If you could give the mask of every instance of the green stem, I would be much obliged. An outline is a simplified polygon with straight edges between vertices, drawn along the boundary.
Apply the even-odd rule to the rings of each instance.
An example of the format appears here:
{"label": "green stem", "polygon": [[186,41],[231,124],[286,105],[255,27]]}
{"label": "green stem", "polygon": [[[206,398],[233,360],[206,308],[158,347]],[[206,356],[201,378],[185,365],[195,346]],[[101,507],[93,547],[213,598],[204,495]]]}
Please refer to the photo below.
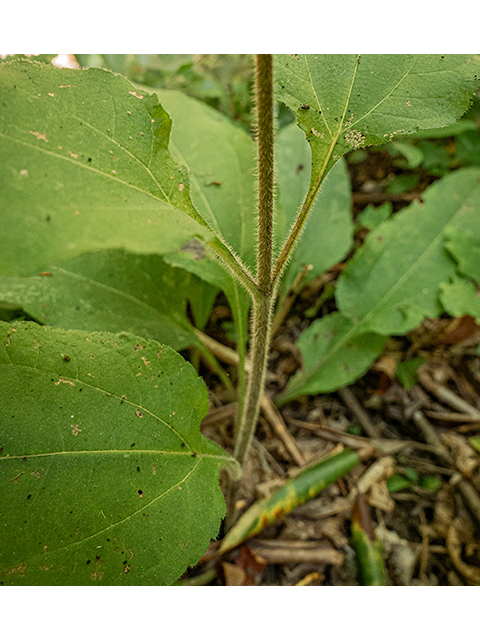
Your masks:
{"label": "green stem", "polygon": [[239,464],[243,465],[252,441],[259,415],[261,398],[264,391],[268,355],[270,344],[271,326],[273,306],[271,296],[263,297],[255,301],[253,307],[253,335],[251,351],[251,369],[248,379],[247,389],[240,422],[238,422],[234,455]]}
{"label": "green stem", "polygon": [[265,295],[269,295],[271,290],[272,255],[273,247],[273,215],[274,193],[274,140],[273,111],[273,63],[271,55],[257,55],[256,62],[256,95],[258,150],[258,178],[259,182],[258,205],[258,265],[257,280],[260,291]]}
{"label": "green stem", "polygon": [[273,211],[274,193],[274,139],[273,116],[273,69],[272,56],[260,54],[256,56],[255,92],[257,112],[257,130],[259,165],[258,220],[257,273],[257,291],[253,299],[251,361],[251,369],[240,421],[237,425],[236,441],[234,456],[240,464],[244,463],[254,434],[260,409],[260,403],[264,390],[270,339],[274,295],[277,291],[272,288]]}
{"label": "green stem", "polygon": [[243,263],[240,258],[233,253],[217,236],[214,239],[207,242],[207,243],[226,265],[232,274],[249,293],[252,298],[258,294],[258,286],[250,274],[248,269]]}
{"label": "green stem", "polygon": [[323,172],[314,184],[310,186],[305,198],[305,200],[288,237],[282,249],[274,267],[273,274],[273,282],[279,282],[290,257],[302,232],[309,213],[314,203],[322,181]]}

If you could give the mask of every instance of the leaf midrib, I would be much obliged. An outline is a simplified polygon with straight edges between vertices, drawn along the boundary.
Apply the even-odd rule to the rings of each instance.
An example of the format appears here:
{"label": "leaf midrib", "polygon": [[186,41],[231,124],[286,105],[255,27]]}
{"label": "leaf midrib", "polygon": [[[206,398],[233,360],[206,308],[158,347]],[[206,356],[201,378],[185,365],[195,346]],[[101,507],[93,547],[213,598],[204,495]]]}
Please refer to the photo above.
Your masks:
{"label": "leaf midrib", "polygon": [[194,451],[190,448],[184,451],[172,451],[156,449],[134,449],[131,448],[127,449],[77,450],[66,450],[31,454],[13,455],[4,455],[0,457],[0,462],[7,460],[23,460],[33,458],[46,458],[58,456],[104,455],[108,454],[113,455],[137,455],[141,454],[152,455],[182,456],[193,457],[200,459],[208,459],[221,460],[227,462],[231,461],[231,457],[227,456],[198,452],[193,456]]}

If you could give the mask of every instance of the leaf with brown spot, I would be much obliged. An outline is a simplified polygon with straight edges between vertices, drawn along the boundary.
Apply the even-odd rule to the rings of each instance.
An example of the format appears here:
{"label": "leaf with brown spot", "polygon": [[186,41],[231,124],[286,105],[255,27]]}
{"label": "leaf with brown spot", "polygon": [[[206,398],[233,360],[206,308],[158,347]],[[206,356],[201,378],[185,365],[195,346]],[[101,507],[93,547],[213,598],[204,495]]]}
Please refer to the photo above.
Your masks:
{"label": "leaf with brown spot", "polygon": [[[0,438],[3,448],[0,457],[0,528],[3,534],[0,549],[0,582],[6,585],[86,585],[93,581],[106,585],[159,585],[172,583],[191,565],[196,564],[218,531],[226,507],[217,481],[220,467],[234,462],[223,450],[200,434],[199,425],[208,408],[207,389],[191,365],[167,346],[129,334],[90,333],[55,329],[27,322],[14,325],[0,322]],[[133,347],[142,342],[141,354],[150,361],[151,370],[158,375],[153,382],[149,376],[136,377],[140,355]],[[66,361],[57,354],[69,352],[72,360]],[[162,358],[155,357],[161,347]],[[131,569],[125,571],[126,558]]]}

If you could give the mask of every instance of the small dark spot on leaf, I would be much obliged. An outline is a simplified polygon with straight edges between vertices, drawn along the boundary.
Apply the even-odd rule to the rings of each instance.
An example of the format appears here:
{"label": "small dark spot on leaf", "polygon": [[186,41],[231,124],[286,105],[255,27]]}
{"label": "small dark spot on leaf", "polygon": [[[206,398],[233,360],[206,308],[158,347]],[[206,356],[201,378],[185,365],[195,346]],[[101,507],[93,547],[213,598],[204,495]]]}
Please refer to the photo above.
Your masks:
{"label": "small dark spot on leaf", "polygon": [[90,156],[88,159],[88,162],[92,162],[92,158]]}
{"label": "small dark spot on leaf", "polygon": [[134,447],[136,443],[133,443],[129,446]]}
{"label": "small dark spot on leaf", "polygon": [[296,167],[295,172],[296,176],[297,175],[302,172],[305,168],[306,167],[302,164],[300,164]]}
{"label": "small dark spot on leaf", "polygon": [[137,468],[137,472],[140,472],[140,469],[138,465]]}
{"label": "small dark spot on leaf", "polygon": [[183,448],[186,446],[184,442],[182,442],[181,445],[182,449]]}
{"label": "small dark spot on leaf", "polygon": [[31,498],[33,496],[30,494],[27,496],[27,500]]}
{"label": "small dark spot on leaf", "polygon": [[86,564],[88,565],[92,562],[90,560],[87,560]]}
{"label": "small dark spot on leaf", "polygon": [[378,236],[376,237],[377,241],[381,242],[383,241],[383,237],[382,236]]}
{"label": "small dark spot on leaf", "polygon": [[69,362],[71,360],[70,356],[62,354],[61,354],[63,358],[63,359],[65,362]]}
{"label": "small dark spot on leaf", "polygon": [[51,220],[51,216],[49,215],[47,215],[45,220],[47,221],[45,222],[50,222]]}
{"label": "small dark spot on leaf", "polygon": [[141,497],[139,498],[143,498],[144,495],[142,490],[138,490],[138,495]]}
{"label": "small dark spot on leaf", "polygon": [[305,110],[309,110],[310,108],[311,107],[307,104],[302,104],[300,107],[300,109]]}
{"label": "small dark spot on leaf", "polygon": [[193,458],[197,457],[198,454],[196,452],[192,452],[191,457],[195,457]]}

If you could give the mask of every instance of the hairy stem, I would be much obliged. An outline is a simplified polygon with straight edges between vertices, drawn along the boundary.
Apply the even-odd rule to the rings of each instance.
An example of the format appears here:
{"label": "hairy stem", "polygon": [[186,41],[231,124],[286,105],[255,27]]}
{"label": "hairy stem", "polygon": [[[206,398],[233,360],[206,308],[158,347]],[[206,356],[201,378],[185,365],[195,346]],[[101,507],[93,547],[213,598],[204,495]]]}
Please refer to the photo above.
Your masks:
{"label": "hairy stem", "polygon": [[254,331],[251,352],[251,366],[241,419],[237,427],[234,457],[242,465],[246,458],[255,430],[260,409],[260,403],[264,390],[271,331],[272,309],[272,300],[270,296],[261,298],[253,305],[253,323]]}
{"label": "hairy stem", "polygon": [[272,254],[273,244],[273,212],[274,190],[274,138],[273,115],[273,67],[271,55],[257,55],[256,62],[256,95],[258,150],[258,177],[259,181],[258,206],[258,266],[257,279],[260,290],[264,295],[269,295],[271,288]]}
{"label": "hairy stem", "polygon": [[231,250],[217,237],[212,240],[207,242],[207,243],[226,265],[232,274],[249,293],[252,298],[258,294],[258,286],[252,277],[247,268],[239,258],[233,254]]}
{"label": "hairy stem", "polygon": [[258,220],[257,273],[258,292],[253,299],[251,359],[251,368],[241,418],[237,426],[235,450],[234,454],[240,465],[244,463],[254,434],[260,409],[260,403],[264,388],[270,339],[273,301],[272,276],[273,218],[274,186],[274,139],[273,116],[273,71],[272,56],[260,54],[256,56],[255,92],[257,115],[258,160],[259,164]]}
{"label": "hairy stem", "polygon": [[302,232],[309,213],[314,203],[320,187],[323,176],[323,173],[313,186],[311,185],[306,195],[305,200],[288,237],[282,249],[274,267],[273,274],[273,282],[279,282],[290,257]]}

